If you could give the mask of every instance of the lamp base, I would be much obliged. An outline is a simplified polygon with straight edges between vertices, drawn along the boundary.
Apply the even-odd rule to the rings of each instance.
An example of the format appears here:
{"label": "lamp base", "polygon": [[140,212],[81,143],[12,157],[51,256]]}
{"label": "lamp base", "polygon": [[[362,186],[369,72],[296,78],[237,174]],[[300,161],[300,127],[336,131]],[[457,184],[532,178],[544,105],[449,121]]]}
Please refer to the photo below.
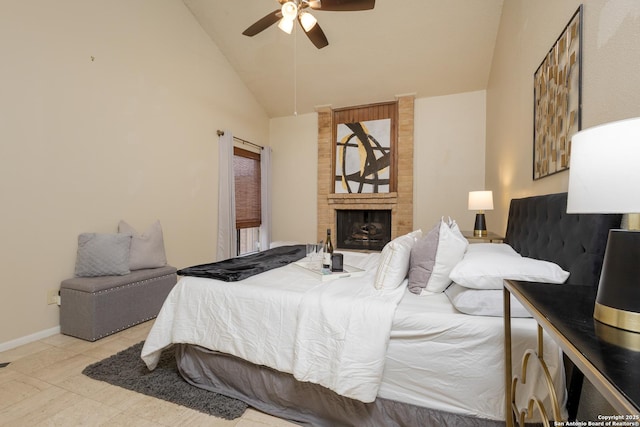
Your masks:
{"label": "lamp base", "polygon": [[594,329],[597,337],[609,343],[635,352],[640,353],[640,334],[624,330],[607,325],[598,321],[594,321]]}
{"label": "lamp base", "polygon": [[487,236],[487,231],[485,218],[485,214],[483,213],[477,213],[475,218],[474,231],[474,236],[477,237],[483,237]]}
{"label": "lamp base", "polygon": [[610,230],[607,243],[594,310],[594,318],[604,324],[629,331],[640,333],[640,287],[638,283],[640,276],[640,231],[618,230]]}
{"label": "lamp base", "polygon": [[594,310],[594,318],[604,324],[628,331],[640,333],[640,313],[636,313],[607,306],[596,302]]}

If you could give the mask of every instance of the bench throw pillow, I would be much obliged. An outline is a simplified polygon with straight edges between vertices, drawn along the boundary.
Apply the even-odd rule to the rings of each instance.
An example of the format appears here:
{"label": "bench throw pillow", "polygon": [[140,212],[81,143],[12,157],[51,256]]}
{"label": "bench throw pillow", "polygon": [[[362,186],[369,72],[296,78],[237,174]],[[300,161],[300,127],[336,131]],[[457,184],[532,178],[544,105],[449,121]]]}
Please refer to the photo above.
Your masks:
{"label": "bench throw pillow", "polygon": [[167,263],[161,225],[159,221],[154,222],[144,233],[140,234],[129,224],[122,220],[118,224],[118,232],[132,235],[131,247],[129,265],[130,270],[135,270],[164,267]]}
{"label": "bench throw pillow", "polygon": [[130,274],[129,262],[131,239],[131,235],[127,234],[117,234],[83,233],[78,236],[78,245],[75,272],[75,277],[89,277],[119,275]]}

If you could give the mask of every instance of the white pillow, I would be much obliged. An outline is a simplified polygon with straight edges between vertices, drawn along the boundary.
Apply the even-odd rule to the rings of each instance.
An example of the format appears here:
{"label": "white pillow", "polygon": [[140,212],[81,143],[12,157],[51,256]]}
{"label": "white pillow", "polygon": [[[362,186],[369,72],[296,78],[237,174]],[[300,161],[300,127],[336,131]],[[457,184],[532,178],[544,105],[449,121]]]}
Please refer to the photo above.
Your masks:
{"label": "white pillow", "polygon": [[409,263],[411,250],[416,241],[422,236],[422,230],[417,230],[402,236],[398,237],[385,245],[380,256],[380,262],[377,269],[374,284],[375,289],[393,289],[399,286],[406,278],[409,267]]}
{"label": "white pillow", "polygon": [[490,253],[496,253],[518,257],[522,256],[512,248],[509,244],[503,243],[475,243],[469,245],[466,251],[468,253],[481,253],[485,254]]}
{"label": "white pillow", "polygon": [[504,279],[561,284],[567,280],[569,273],[564,270],[554,263],[521,256],[495,250],[476,250],[475,245],[470,245],[471,250],[466,253],[461,261],[454,267],[449,276],[452,281],[467,288],[480,289],[502,289]]}
{"label": "white pillow", "polygon": [[[461,286],[453,282],[444,292],[457,310],[463,313],[471,315],[503,317],[503,290],[488,290],[472,289]],[[511,317],[532,317],[530,313],[511,294]]]}
{"label": "white pillow", "polygon": [[424,287],[421,291],[419,295],[427,295],[444,291],[451,282],[449,275],[454,266],[462,259],[469,243],[463,236],[459,229],[458,225],[452,220],[446,221],[442,219],[439,225],[438,242],[433,265]]}

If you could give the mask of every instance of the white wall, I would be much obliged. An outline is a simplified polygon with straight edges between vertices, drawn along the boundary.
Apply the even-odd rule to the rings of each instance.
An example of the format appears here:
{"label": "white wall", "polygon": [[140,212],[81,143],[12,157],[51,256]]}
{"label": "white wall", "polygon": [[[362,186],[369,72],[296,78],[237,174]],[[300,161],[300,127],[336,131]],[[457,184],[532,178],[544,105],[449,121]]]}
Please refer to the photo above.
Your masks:
{"label": "white wall", "polygon": [[569,170],[536,181],[532,181],[533,143],[533,75],[540,63],[580,4],[584,3],[583,28],[583,40],[582,129],[606,122],[640,115],[640,3],[636,0],[505,0],[487,92],[487,141],[486,180],[487,188],[493,189],[495,210],[487,214],[487,221],[505,228],[509,201],[514,197],[567,191]]}
{"label": "white wall", "polygon": [[272,212],[273,216],[272,231],[272,239],[283,241],[312,242],[316,240],[317,226],[317,183],[318,171],[317,158],[318,126],[316,113],[277,118],[270,120],[270,141],[273,151],[272,161],[273,179],[273,197]]}
{"label": "white wall", "polygon": [[0,257],[4,279],[0,283],[0,347],[26,336],[53,329],[59,325],[59,307],[46,304],[47,290],[58,288],[61,280],[73,276],[78,233],[84,232],[114,232],[120,218],[142,230],[158,218],[163,225],[168,261],[179,268],[215,259],[217,216],[217,129],[231,129],[235,135],[262,144],[268,143],[270,121],[224,58],[180,0],[28,0],[3,0],[0,15],[0,50],[2,54],[0,102],[0,192],[2,203],[0,222]]}
{"label": "white wall", "polygon": [[[425,231],[430,230],[442,216],[454,218],[462,230],[473,230],[475,212],[467,211],[468,191],[484,190],[485,172],[484,168],[485,148],[485,91],[472,92],[438,97],[416,99],[415,108],[414,163],[414,228],[421,228]],[[488,223],[488,229],[493,224]]]}
{"label": "white wall", "polygon": [[[417,98],[415,103],[414,158],[414,228],[430,229],[441,216],[450,216],[458,221],[462,228],[472,229],[475,213],[467,210],[468,191],[484,189],[485,121],[485,91],[468,93],[429,98]],[[316,237],[317,205],[317,114],[271,119],[270,141],[274,151],[273,160],[273,184],[274,188],[273,207],[273,240],[300,241],[314,241]]]}

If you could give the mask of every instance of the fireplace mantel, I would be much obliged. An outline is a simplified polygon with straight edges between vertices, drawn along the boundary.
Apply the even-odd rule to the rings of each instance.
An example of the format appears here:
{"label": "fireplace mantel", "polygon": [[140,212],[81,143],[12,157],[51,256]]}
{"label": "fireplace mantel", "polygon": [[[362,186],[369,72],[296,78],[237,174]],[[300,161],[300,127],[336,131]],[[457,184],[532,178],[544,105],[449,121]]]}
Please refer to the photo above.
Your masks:
{"label": "fireplace mantel", "polygon": [[340,209],[347,209],[344,205],[354,205],[353,209],[375,209],[368,207],[362,208],[362,205],[393,205],[397,204],[398,196],[398,192],[392,192],[388,193],[331,193],[327,195],[327,205],[340,205]]}
{"label": "fireplace mantel", "polygon": [[318,108],[318,213],[317,234],[319,240],[325,238],[327,229],[331,229],[334,234],[336,230],[336,209],[392,210],[392,238],[405,234],[413,230],[413,173],[414,95],[397,96],[397,147],[395,165],[397,176],[397,183],[395,191],[387,193],[334,193],[333,158],[335,148],[333,138],[333,110],[329,107]]}

